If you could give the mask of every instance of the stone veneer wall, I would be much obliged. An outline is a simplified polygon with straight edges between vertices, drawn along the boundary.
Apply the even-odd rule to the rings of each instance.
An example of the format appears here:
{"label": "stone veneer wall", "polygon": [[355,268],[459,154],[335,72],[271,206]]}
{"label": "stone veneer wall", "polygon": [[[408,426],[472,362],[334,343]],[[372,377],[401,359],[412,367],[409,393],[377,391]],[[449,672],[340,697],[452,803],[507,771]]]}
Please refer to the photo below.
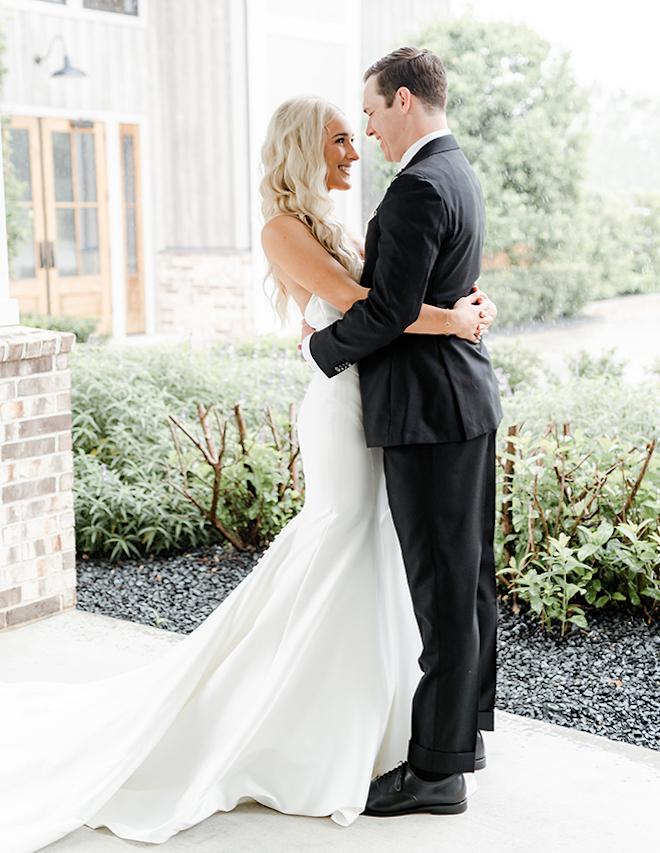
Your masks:
{"label": "stone veneer wall", "polygon": [[252,261],[250,251],[229,251],[181,250],[171,249],[158,254],[158,313],[157,330],[159,334],[190,335],[206,338],[248,334],[253,332]]}
{"label": "stone veneer wall", "polygon": [[69,354],[75,335],[15,326],[0,327],[0,491],[2,500],[0,508],[0,629],[26,623],[74,606],[76,585],[73,498],[73,460],[71,448],[71,416]]}

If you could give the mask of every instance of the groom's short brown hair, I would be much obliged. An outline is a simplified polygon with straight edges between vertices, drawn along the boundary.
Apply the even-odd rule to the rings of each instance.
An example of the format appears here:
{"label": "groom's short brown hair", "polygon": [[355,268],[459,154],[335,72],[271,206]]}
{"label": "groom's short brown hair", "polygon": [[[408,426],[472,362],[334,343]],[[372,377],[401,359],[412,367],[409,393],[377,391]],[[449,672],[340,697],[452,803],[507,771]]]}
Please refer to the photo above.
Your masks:
{"label": "groom's short brown hair", "polygon": [[429,50],[410,47],[401,47],[382,58],[369,67],[364,75],[364,81],[377,74],[377,88],[379,93],[385,100],[388,108],[392,106],[397,90],[402,87],[407,87],[428,109],[445,111],[447,96],[447,83],[444,65],[438,56]]}

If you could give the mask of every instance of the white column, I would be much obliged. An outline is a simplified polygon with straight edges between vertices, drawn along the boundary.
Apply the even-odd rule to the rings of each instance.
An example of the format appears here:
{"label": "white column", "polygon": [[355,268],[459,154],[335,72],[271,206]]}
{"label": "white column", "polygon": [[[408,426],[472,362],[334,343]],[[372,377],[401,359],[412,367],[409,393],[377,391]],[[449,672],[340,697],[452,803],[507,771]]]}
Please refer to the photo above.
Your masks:
{"label": "white column", "polygon": [[18,300],[9,298],[9,276],[7,242],[5,197],[4,190],[4,170],[2,154],[2,147],[0,144],[0,326],[19,325]]}
{"label": "white column", "polygon": [[250,225],[250,159],[251,153],[248,132],[249,123],[248,108],[248,82],[247,37],[247,9],[244,1],[229,3],[229,18],[231,62],[230,96],[231,102],[231,124],[234,185],[234,194],[233,198],[235,217],[234,246],[239,249],[249,249],[253,237]]}
{"label": "white column", "polygon": [[262,224],[260,212],[259,179],[259,159],[269,115],[267,82],[268,74],[266,30],[264,24],[267,8],[264,0],[247,0],[246,16],[247,26],[247,46],[249,135],[250,221],[252,256],[253,288],[253,319],[255,332],[272,331],[276,323],[273,311],[263,291],[263,283],[267,267],[261,244],[261,232]]}

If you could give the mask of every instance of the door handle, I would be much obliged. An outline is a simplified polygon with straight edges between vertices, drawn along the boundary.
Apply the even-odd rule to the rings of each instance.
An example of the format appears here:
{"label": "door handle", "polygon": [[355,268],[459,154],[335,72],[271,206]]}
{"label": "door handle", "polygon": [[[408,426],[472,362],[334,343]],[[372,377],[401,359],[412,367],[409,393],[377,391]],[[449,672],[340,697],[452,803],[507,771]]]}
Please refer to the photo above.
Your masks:
{"label": "door handle", "polygon": [[54,246],[53,242],[48,242],[47,247],[48,247],[47,252],[47,265],[52,269],[55,265]]}
{"label": "door handle", "polygon": [[39,250],[40,268],[47,268],[48,264],[47,252],[45,244],[41,241],[39,244]]}

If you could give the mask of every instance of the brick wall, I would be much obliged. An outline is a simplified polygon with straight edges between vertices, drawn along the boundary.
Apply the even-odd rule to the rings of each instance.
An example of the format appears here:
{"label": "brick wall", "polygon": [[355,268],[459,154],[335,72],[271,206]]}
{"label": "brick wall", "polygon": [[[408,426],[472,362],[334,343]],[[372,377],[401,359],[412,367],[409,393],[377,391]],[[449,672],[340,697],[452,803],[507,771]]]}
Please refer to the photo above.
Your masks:
{"label": "brick wall", "polygon": [[0,630],[34,620],[75,606],[75,545],[72,485],[71,418],[69,354],[75,338],[72,334],[19,327],[0,327],[0,530]]}
{"label": "brick wall", "polygon": [[251,253],[246,251],[200,251],[168,250],[158,254],[158,315],[157,332],[185,336],[191,334],[209,338],[220,336],[249,334],[253,332],[252,267]]}

